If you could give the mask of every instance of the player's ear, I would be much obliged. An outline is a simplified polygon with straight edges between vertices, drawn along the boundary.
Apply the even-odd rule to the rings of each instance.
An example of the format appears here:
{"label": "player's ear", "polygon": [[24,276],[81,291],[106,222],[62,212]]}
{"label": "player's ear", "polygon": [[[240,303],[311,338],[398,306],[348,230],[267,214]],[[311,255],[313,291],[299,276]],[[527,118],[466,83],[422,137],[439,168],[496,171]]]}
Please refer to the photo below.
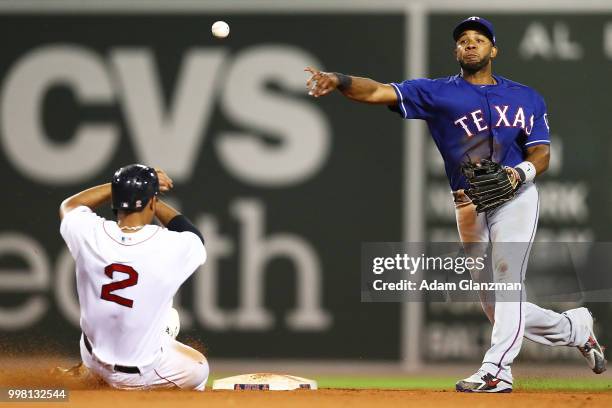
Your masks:
{"label": "player's ear", "polygon": [[492,59],[496,58],[498,52],[498,48],[495,46],[493,46],[491,50],[491,57]]}

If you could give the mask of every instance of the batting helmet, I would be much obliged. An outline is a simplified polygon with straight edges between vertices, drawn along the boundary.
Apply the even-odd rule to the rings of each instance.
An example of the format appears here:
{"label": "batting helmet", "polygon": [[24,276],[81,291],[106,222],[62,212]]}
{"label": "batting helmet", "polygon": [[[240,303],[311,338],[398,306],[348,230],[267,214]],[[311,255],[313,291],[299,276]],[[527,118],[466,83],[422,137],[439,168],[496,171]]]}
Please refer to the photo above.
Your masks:
{"label": "batting helmet", "polygon": [[121,168],[116,171],[113,176],[111,185],[112,195],[112,209],[116,210],[141,211],[146,205],[151,198],[159,193],[159,183],[156,171],[153,168],[139,164],[132,164]]}

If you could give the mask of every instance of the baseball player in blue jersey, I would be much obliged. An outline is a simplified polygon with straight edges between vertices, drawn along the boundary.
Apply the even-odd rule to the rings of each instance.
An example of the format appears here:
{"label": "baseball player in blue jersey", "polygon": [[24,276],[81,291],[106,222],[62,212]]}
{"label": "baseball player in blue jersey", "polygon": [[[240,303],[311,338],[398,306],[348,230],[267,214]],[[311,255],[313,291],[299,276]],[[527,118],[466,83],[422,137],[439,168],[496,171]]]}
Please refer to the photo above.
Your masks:
{"label": "baseball player in blue jersey", "polygon": [[[492,63],[498,53],[493,25],[484,18],[470,17],[457,25],[453,32],[456,59],[461,68],[460,74],[439,79],[415,79],[397,83],[383,84],[370,79],[306,68],[311,75],[307,82],[310,95],[316,98],[326,95],[337,89],[347,98],[360,102],[386,105],[406,119],[421,119],[426,121],[434,141],[442,156],[453,195],[459,236],[463,243],[491,243],[494,280],[508,279],[522,283],[525,278],[527,260],[536,231],[539,209],[539,198],[534,179],[549,167],[550,143],[546,106],[542,97],[531,88],[492,73]],[[587,308],[579,308],[557,313],[527,302],[524,291],[514,299],[502,302],[497,295],[494,302],[482,299],[483,308],[493,326],[491,343],[478,372],[456,383],[456,391],[477,392],[512,392],[511,364],[519,353],[523,337],[545,345],[576,346],[596,374],[606,370],[606,360],[593,332],[593,319]],[[500,243],[518,243],[514,247]]]}

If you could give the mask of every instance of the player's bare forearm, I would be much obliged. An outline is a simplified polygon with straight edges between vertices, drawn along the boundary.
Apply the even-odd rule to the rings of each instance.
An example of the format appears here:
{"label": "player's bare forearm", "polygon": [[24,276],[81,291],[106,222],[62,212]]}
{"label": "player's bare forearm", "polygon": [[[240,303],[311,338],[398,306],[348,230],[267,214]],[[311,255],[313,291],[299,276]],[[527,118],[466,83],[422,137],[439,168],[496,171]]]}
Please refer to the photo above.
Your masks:
{"label": "player's bare forearm", "polygon": [[87,206],[93,210],[104,204],[109,202],[111,198],[111,183],[107,183],[90,188],[80,192],[66,199],[61,203],[59,213],[60,219],[63,219],[66,213],[80,206]]}
{"label": "player's bare forearm", "polygon": [[546,171],[548,169],[550,157],[550,146],[546,144],[542,144],[528,148],[527,153],[525,160],[531,162],[534,166],[536,170],[536,174],[539,175]]}
{"label": "player's bare forearm", "polygon": [[391,85],[380,83],[371,79],[351,76],[351,81],[350,85],[342,89],[338,89],[343,95],[352,100],[360,102],[375,104],[381,104],[392,105],[397,104],[397,96]]}
{"label": "player's bare forearm", "polygon": [[[163,226],[167,226],[168,223],[175,217],[180,214],[178,211],[160,199],[158,199],[156,204],[155,211],[155,215]],[[156,172],[158,177],[160,192],[165,193],[169,192],[173,187],[173,182],[171,178],[166,174],[164,170],[156,168]]]}
{"label": "player's bare forearm", "polygon": [[204,238],[199,230],[189,219],[167,204],[160,200],[158,200],[156,206],[155,214],[162,225],[171,231],[182,232],[191,232],[195,234],[204,245]]}
{"label": "player's bare forearm", "polygon": [[163,226],[167,226],[170,221],[175,217],[180,214],[177,210],[172,207],[161,200],[158,200],[156,204],[155,211],[155,215],[159,221]]}
{"label": "player's bare forearm", "polygon": [[391,85],[378,82],[371,79],[330,72],[322,72],[308,66],[305,71],[310,72],[311,76],[307,81],[307,85],[310,95],[316,98],[326,95],[336,89],[349,99],[364,103],[377,104],[393,105],[397,104],[397,96]]}

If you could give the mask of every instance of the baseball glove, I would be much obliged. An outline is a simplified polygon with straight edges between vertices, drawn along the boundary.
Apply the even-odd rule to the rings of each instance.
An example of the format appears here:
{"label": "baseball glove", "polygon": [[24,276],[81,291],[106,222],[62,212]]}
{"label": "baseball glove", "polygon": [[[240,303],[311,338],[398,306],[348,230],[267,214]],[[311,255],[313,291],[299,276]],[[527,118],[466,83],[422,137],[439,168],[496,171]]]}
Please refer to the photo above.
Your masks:
{"label": "baseball glove", "polygon": [[519,176],[513,168],[503,166],[498,163],[483,158],[479,163],[466,162],[462,166],[462,171],[469,184],[469,188],[464,191],[476,206],[476,211],[479,213],[488,211],[496,208],[513,198],[521,183]]}

